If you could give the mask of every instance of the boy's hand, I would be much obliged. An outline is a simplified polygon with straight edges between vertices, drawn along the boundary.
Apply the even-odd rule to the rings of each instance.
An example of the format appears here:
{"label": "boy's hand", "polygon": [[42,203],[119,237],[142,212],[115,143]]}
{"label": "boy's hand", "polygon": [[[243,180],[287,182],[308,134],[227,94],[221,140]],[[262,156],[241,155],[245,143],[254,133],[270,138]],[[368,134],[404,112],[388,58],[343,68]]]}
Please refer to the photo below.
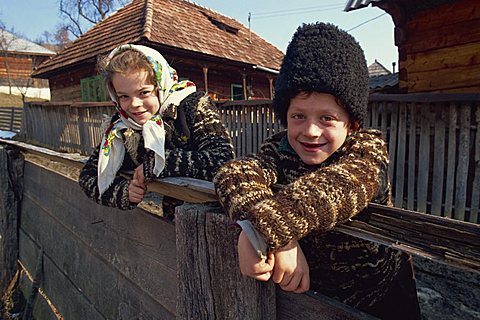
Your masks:
{"label": "boy's hand", "polygon": [[129,201],[133,203],[139,203],[142,201],[145,194],[147,188],[146,185],[143,170],[143,164],[135,168],[134,172],[132,180],[131,180],[128,188],[129,196]]}
{"label": "boy's hand", "polygon": [[238,241],[238,251],[239,263],[240,269],[242,274],[250,277],[257,280],[262,281],[268,281],[272,274],[273,267],[274,263],[274,258],[273,254],[269,253],[267,259],[260,259],[257,253],[249,240],[243,231],[240,234]]}
{"label": "boy's hand", "polygon": [[274,282],[279,284],[282,289],[286,291],[291,291],[297,293],[301,293],[306,292],[309,288],[310,283],[309,272],[309,267],[305,257],[297,241],[293,241],[288,245],[282,248],[278,251],[274,253],[275,259],[275,264],[272,278]]}

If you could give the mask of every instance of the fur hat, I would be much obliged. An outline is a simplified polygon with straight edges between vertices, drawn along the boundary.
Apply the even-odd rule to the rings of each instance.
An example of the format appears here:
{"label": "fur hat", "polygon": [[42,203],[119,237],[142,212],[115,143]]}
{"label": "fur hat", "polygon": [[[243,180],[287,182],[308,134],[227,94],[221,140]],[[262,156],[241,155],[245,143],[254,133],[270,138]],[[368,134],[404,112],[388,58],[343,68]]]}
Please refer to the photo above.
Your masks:
{"label": "fur hat", "polygon": [[353,37],[346,32],[331,24],[317,23],[313,24],[304,24],[298,28],[289,45],[276,81],[273,107],[282,124],[286,126],[287,122],[286,116],[290,101],[294,97],[301,91],[328,93],[338,98],[343,106],[348,112],[351,118],[362,124],[367,111],[368,97],[368,71],[363,50]]}

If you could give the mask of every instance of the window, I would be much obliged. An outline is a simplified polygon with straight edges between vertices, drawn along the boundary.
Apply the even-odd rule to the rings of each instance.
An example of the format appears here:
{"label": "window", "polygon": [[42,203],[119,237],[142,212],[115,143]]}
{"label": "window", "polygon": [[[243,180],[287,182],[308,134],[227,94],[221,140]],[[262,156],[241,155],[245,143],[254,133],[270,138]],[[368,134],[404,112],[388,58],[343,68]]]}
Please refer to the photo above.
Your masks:
{"label": "window", "polygon": [[239,84],[231,84],[231,100],[243,100],[244,98],[243,90],[243,86]]}
{"label": "window", "polygon": [[104,83],[102,76],[98,75],[93,77],[85,78],[80,80],[81,90],[81,98],[83,102],[107,101]]}

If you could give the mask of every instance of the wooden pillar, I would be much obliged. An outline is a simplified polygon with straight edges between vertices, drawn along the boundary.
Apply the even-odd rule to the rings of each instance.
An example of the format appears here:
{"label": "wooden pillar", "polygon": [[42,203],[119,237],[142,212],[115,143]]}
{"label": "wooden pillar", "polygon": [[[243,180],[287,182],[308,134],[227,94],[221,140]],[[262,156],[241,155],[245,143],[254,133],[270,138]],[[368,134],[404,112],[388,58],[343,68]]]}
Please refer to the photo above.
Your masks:
{"label": "wooden pillar", "polygon": [[273,99],[273,79],[272,77],[268,77],[269,85],[269,99]]}
{"label": "wooden pillar", "polygon": [[177,269],[178,282],[176,315],[177,319],[247,319],[272,320],[276,319],[276,307],[275,288],[272,281],[265,283],[242,276],[239,270],[236,246],[239,230],[234,226],[218,206],[186,204],[176,208],[176,221]]}
{"label": "wooden pillar", "polygon": [[0,291],[4,292],[8,284],[15,274],[17,269],[18,249],[18,210],[22,195],[22,184],[24,160],[18,149],[14,149],[10,147],[0,144],[0,236]]}
{"label": "wooden pillar", "polygon": [[243,90],[243,96],[244,100],[247,100],[248,99],[247,94],[247,90],[246,75],[244,72],[242,75],[242,80],[243,84],[242,82]]}
{"label": "wooden pillar", "polygon": [[204,67],[202,68],[203,70],[204,80],[205,88],[204,89],[207,94],[208,92],[208,67]]}

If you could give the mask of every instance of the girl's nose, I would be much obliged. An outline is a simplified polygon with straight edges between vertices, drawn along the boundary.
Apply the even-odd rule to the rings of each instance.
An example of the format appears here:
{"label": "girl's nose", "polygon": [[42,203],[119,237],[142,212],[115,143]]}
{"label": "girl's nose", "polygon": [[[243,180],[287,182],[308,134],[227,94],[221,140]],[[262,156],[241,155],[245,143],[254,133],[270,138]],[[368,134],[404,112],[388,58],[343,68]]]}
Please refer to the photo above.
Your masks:
{"label": "girl's nose", "polygon": [[132,98],[131,106],[137,108],[135,107],[139,107],[143,105],[143,103],[142,99],[139,98],[135,96],[135,97]]}

